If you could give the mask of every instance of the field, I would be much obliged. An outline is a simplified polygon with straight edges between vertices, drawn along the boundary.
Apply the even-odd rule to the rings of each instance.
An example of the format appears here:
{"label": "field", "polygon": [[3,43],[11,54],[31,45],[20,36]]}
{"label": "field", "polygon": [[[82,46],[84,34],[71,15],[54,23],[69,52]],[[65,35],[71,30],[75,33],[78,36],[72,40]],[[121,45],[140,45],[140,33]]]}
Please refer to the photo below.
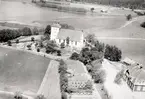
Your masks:
{"label": "field", "polygon": [[28,53],[27,53],[20,51],[13,50],[0,47],[0,90],[15,92],[16,91],[20,91],[25,93],[29,92],[30,93],[35,93],[39,90],[37,89],[39,88],[44,76],[50,61],[51,60],[40,56],[39,56]]}

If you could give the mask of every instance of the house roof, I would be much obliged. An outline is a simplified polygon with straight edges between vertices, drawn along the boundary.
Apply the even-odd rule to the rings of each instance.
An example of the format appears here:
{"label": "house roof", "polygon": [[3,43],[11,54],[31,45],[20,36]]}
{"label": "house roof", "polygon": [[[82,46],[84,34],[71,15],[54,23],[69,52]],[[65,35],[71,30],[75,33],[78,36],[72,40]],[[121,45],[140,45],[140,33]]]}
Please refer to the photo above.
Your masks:
{"label": "house roof", "polygon": [[124,63],[129,64],[127,65],[132,65],[136,63],[136,62],[131,59],[127,57],[126,57],[121,61]]}
{"label": "house roof", "polygon": [[74,60],[66,60],[65,62],[67,65],[68,70],[75,74],[87,73],[85,72],[87,72],[85,68],[84,69],[84,64],[82,62]]}
{"label": "house roof", "polygon": [[57,36],[58,39],[67,39],[65,38],[69,37],[70,41],[75,41],[80,42],[81,40],[81,36],[82,38],[83,32],[81,31],[76,30],[64,29],[60,29],[60,30]]}
{"label": "house roof", "polygon": [[139,84],[141,84],[145,85],[145,70],[143,68],[139,68],[142,66],[137,65],[139,66],[133,66],[128,69],[129,71],[129,76],[131,77],[131,81],[135,84],[141,85]]}

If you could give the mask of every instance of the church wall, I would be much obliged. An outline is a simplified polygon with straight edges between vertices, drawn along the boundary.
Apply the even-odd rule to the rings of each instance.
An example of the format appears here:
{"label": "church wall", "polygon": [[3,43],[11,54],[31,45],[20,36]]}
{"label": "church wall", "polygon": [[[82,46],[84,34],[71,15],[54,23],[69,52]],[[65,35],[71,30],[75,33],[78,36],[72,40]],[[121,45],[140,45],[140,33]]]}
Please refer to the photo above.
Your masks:
{"label": "church wall", "polygon": [[56,39],[59,32],[59,28],[57,27],[51,27],[51,35],[50,39],[53,40],[55,40]]}
{"label": "church wall", "polygon": [[[83,43],[82,42],[70,41],[69,44],[69,46],[73,48],[73,47],[78,48],[82,48],[83,47]],[[59,45],[64,42],[64,40],[62,39],[55,39],[56,43]],[[66,42],[65,40],[65,46],[66,44],[67,46]]]}

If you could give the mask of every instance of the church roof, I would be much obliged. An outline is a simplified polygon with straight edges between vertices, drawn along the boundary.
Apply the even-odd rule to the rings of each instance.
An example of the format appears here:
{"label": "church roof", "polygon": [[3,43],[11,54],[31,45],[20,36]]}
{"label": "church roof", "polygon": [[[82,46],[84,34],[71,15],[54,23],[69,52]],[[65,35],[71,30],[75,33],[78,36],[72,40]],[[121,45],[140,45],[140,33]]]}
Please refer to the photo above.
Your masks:
{"label": "church roof", "polygon": [[76,30],[64,29],[60,29],[60,30],[57,36],[58,39],[63,39],[63,40],[67,38],[68,36],[70,40],[71,41],[75,41],[80,42],[81,40],[81,36],[82,38],[83,32],[81,31]]}
{"label": "church roof", "polygon": [[54,23],[50,26],[53,27],[61,28],[61,25],[58,23]]}

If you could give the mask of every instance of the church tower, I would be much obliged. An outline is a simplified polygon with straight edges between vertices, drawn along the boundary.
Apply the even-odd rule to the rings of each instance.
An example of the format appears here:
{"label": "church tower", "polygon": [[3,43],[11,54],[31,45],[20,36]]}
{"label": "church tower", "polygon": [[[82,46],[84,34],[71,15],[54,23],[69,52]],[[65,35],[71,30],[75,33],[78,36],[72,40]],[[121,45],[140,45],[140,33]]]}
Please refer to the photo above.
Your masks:
{"label": "church tower", "polygon": [[59,23],[55,23],[51,25],[51,33],[50,40],[56,40],[58,34],[60,30],[61,26]]}

